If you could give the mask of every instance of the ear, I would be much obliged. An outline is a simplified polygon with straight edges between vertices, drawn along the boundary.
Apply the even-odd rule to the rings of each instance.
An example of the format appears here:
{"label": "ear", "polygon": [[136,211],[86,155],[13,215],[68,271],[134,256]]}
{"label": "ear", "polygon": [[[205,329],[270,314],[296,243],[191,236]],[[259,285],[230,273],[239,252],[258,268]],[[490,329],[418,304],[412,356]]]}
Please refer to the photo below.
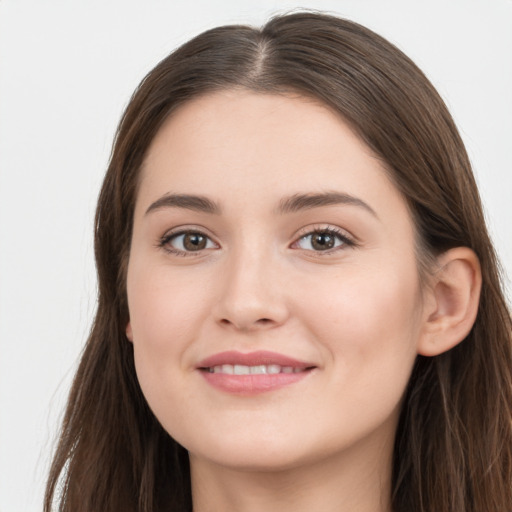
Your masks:
{"label": "ear", "polygon": [[128,322],[125,332],[127,337],[129,341],[133,343],[133,334],[131,324],[132,323]]}
{"label": "ear", "polygon": [[478,310],[482,278],[480,264],[477,256],[471,249],[464,247],[459,247],[447,251],[438,257],[438,269],[435,273],[425,299],[424,322],[418,345],[418,353],[425,356],[435,356],[447,351],[462,341],[469,333],[475,321]]}

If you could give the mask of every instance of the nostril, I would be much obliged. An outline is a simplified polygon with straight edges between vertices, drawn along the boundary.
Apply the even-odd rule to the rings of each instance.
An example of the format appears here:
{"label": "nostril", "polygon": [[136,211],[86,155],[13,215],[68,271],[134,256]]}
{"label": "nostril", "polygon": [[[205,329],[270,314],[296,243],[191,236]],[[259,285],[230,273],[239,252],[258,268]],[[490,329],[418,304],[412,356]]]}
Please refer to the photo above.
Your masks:
{"label": "nostril", "polygon": [[258,326],[262,327],[267,326],[274,323],[273,319],[267,318],[262,318],[258,319],[253,322],[247,322],[249,323],[242,322],[238,323],[234,321],[227,318],[223,318],[218,322],[225,326],[233,326],[239,329],[244,330],[251,330],[251,324],[253,328]]}

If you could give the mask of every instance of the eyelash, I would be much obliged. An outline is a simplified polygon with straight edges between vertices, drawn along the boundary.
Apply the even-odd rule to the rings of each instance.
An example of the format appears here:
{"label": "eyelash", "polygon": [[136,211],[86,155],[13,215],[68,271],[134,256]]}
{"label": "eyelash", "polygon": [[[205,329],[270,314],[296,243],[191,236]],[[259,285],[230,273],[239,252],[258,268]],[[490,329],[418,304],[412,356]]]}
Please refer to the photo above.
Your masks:
{"label": "eyelash", "polygon": [[[206,243],[212,242],[211,238],[203,232],[199,230],[195,229],[183,229],[176,232],[167,233],[160,239],[158,243],[158,247],[171,254],[184,257],[195,256],[199,255],[204,249],[201,249],[197,251],[184,251],[176,248],[169,244],[171,241],[181,236],[186,235],[197,235],[205,238],[207,241]],[[215,242],[213,242],[216,246]],[[209,249],[211,248],[204,248]]]}
{"label": "eyelash", "polygon": [[[341,244],[329,249],[316,251],[308,249],[303,249],[309,252],[314,252],[315,255],[324,256],[329,255],[340,250],[352,247],[357,247],[356,241],[345,232],[334,226],[313,226],[315,227],[305,229],[299,234],[297,239],[292,243],[290,247],[294,248],[298,243],[316,234],[332,235]],[[210,237],[200,230],[192,229],[183,229],[178,231],[165,234],[158,242],[157,246],[167,252],[174,255],[184,257],[192,257],[197,256],[205,250],[212,249],[209,247],[195,251],[184,251],[176,248],[169,244],[171,241],[183,235],[197,235],[205,238],[207,244],[210,243],[217,245]]]}
{"label": "eyelash", "polygon": [[309,252],[313,252],[319,256],[327,256],[344,249],[353,247],[357,247],[356,240],[350,236],[344,231],[337,227],[333,226],[314,226],[307,228],[300,234],[295,242],[293,242],[292,247],[296,245],[301,241],[316,234],[326,234],[332,236],[340,242],[340,244],[332,248],[324,250],[319,250],[317,251],[306,249]]}

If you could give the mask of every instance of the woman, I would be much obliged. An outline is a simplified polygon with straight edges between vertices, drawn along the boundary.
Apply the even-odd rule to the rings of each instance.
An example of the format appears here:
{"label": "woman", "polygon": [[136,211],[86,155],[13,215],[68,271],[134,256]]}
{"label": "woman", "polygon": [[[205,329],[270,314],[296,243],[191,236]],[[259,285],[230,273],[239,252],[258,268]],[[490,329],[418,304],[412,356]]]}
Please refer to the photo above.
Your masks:
{"label": "woman", "polygon": [[59,511],[257,510],[461,511],[505,511],[512,507],[511,325],[469,161],[453,121],[435,90],[414,64],[387,41],[355,23],[320,14],[298,13],[272,19],[260,30],[242,26],[222,27],[202,34],[167,57],[144,79],[123,116],[98,204],[96,223],[96,254],[99,282],[99,309],[70,396],[60,442],[48,482],[45,510],[50,511],[60,479]]}

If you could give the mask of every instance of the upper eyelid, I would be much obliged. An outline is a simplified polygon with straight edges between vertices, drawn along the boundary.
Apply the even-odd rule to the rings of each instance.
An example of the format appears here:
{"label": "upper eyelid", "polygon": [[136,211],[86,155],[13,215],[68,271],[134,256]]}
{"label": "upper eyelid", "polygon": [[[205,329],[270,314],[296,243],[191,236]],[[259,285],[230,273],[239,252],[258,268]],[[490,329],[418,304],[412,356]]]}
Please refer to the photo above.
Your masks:
{"label": "upper eyelid", "polygon": [[198,233],[207,237],[215,241],[216,237],[210,230],[202,226],[192,225],[186,225],[186,224],[167,229],[160,238],[161,239],[188,233]]}
{"label": "upper eyelid", "polygon": [[358,241],[357,237],[347,230],[339,226],[326,223],[327,224],[317,224],[306,226],[298,230],[294,235],[294,241],[295,241],[303,237],[314,233],[328,231],[344,237],[356,243]]}
{"label": "upper eyelid", "polygon": [[[295,231],[292,237],[299,237],[308,234],[320,231],[332,231],[344,234],[351,238],[357,238],[347,230],[339,226],[327,223],[316,223],[311,225],[307,225]],[[196,232],[215,238],[215,236],[211,231],[211,230],[203,226],[192,224],[183,224],[166,230],[162,236],[162,238],[168,235],[176,235],[181,233]]]}

